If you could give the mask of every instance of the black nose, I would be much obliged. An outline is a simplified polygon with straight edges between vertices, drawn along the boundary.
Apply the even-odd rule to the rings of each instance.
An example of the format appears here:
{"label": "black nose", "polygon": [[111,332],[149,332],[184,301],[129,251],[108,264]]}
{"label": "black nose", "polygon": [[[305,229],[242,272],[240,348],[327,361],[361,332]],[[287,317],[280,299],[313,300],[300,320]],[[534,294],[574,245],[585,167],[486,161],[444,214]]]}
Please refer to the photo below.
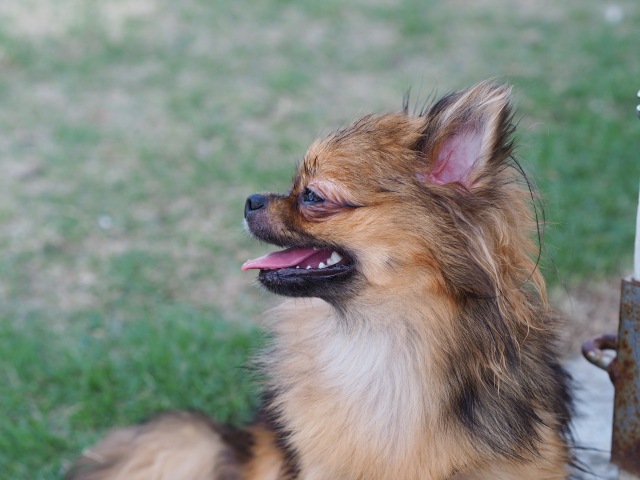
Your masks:
{"label": "black nose", "polygon": [[245,209],[244,214],[246,218],[251,214],[258,210],[265,208],[268,202],[268,198],[264,195],[258,194],[251,194],[247,199],[245,205]]}

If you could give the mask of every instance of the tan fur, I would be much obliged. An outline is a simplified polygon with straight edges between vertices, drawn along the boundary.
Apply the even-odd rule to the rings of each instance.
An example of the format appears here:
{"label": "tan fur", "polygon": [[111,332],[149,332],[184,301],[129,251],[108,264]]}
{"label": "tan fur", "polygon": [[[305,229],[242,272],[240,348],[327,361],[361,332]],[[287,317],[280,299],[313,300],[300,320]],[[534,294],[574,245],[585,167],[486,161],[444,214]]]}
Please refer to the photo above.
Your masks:
{"label": "tan fur", "polygon": [[185,412],[174,412],[165,414],[143,425],[114,430],[95,447],[84,451],[81,459],[77,462],[71,475],[75,478],[90,480],[108,479],[113,480],[168,480],[187,479],[192,480],[229,479],[238,478],[238,469],[232,453],[209,423],[199,416]]}
{"label": "tan fur", "polygon": [[[345,247],[357,267],[357,278],[342,289],[318,292],[320,298],[291,299],[268,314],[264,324],[273,340],[258,360],[268,377],[264,418],[246,428],[248,458],[229,435],[201,418],[176,416],[112,434],[85,456],[70,478],[86,480],[142,479],[345,480],[558,480],[568,478],[570,453],[565,437],[570,410],[565,376],[553,348],[555,326],[547,303],[544,281],[537,268],[535,244],[530,240],[538,227],[531,213],[529,188],[512,162],[510,88],[489,81],[446,97],[416,118],[405,113],[366,117],[312,144],[287,196],[270,195],[247,225],[257,237],[283,246],[298,246],[312,239],[324,245]],[[317,204],[300,200],[308,188],[324,199]]]}
{"label": "tan fur", "polygon": [[277,445],[277,441],[273,431],[261,424],[249,426],[248,430],[253,434],[254,442],[252,453],[252,458],[244,468],[242,478],[249,480],[284,480],[288,478],[287,472],[284,467],[285,461],[282,450]]}

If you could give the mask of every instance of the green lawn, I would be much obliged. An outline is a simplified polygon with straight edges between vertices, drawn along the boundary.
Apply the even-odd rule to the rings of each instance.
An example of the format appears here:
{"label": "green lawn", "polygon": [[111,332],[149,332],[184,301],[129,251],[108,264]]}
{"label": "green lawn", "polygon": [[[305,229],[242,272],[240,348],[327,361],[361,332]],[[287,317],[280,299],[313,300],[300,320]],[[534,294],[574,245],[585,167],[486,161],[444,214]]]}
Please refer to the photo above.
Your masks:
{"label": "green lawn", "polygon": [[538,183],[546,207],[545,270],[551,284],[595,282],[629,273],[640,172],[640,122],[635,118],[636,92],[640,87],[640,7],[635,0],[608,3],[592,0],[557,2],[551,0],[463,2],[316,1],[92,0],[4,0],[0,6],[0,413],[0,473],[7,479],[56,479],[70,459],[112,425],[135,421],[158,409],[196,407],[232,422],[249,417],[252,406],[252,374],[242,366],[262,340],[254,321],[276,300],[254,286],[253,273],[240,273],[241,262],[267,250],[247,237],[241,226],[244,198],[253,191],[285,189],[306,147],[315,137],[366,113],[398,110],[408,88],[418,108],[426,98],[497,76],[514,84],[519,106],[519,157]]}

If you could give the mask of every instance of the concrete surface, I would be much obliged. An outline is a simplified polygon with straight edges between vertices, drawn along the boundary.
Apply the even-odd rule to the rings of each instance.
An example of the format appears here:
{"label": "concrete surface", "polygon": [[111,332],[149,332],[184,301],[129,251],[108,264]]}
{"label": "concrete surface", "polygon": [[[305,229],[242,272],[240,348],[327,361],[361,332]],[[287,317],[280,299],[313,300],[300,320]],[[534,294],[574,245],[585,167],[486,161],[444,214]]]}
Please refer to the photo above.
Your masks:
{"label": "concrete surface", "polygon": [[618,479],[618,469],[609,463],[612,429],[614,388],[606,372],[590,364],[580,356],[569,361],[565,365],[574,378],[575,386],[576,407],[577,413],[573,423],[578,458],[590,472],[577,472],[576,477],[581,480],[591,480],[595,479],[614,480]]}

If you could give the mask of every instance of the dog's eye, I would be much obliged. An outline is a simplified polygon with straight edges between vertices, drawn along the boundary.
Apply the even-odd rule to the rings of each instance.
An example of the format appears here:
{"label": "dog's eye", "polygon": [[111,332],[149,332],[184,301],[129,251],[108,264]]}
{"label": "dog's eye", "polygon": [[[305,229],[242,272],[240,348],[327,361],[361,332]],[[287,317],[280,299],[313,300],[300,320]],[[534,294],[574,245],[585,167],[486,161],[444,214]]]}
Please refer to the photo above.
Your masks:
{"label": "dog's eye", "polygon": [[302,194],[302,203],[306,205],[312,205],[325,202],[323,201],[325,200],[313,191],[308,188],[306,188]]}

